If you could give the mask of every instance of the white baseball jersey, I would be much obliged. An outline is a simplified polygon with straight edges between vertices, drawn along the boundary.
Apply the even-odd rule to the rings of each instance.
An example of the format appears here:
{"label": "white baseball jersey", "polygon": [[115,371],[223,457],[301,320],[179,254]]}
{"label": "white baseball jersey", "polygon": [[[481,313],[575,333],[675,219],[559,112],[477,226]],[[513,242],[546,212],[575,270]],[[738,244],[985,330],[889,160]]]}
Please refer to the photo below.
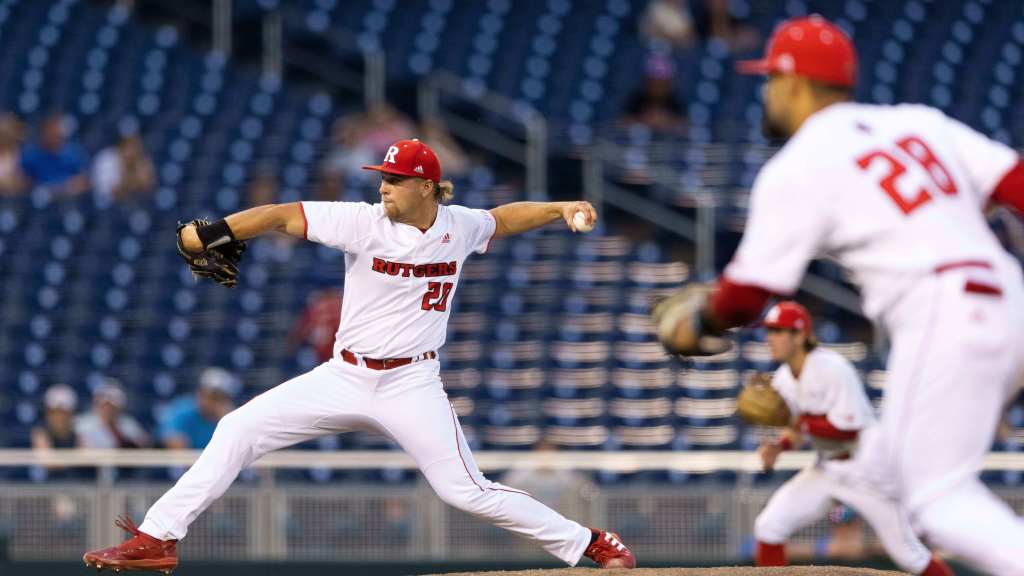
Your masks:
{"label": "white baseball jersey", "polygon": [[[892,559],[903,570],[918,575],[930,561],[931,553],[915,535],[905,511],[894,502],[869,484],[853,482],[831,467],[833,462],[808,467],[786,482],[772,497],[755,521],[755,536],[759,541],[774,544],[784,543],[794,532],[825,516],[836,500],[853,508],[868,521]],[[773,375],[772,385],[782,396],[793,414],[822,415],[836,428],[845,431],[860,431],[875,423],[874,413],[853,365],[838,353],[823,347],[817,347],[807,355],[799,377],[794,376],[788,364],[781,365]],[[840,452],[850,453],[857,441],[842,441],[817,437],[812,434],[809,439],[821,457],[819,464]]]}
{"label": "white baseball jersey", "polygon": [[[772,380],[772,385],[784,399],[792,414],[824,415],[835,428],[845,431],[860,430],[875,422],[874,413],[855,368],[837,352],[818,346],[807,355],[799,377],[794,376],[789,365],[784,363],[776,370]],[[835,441],[818,438],[812,435],[810,440],[817,450],[828,451],[840,448]]]}
{"label": "white baseball jersey", "polygon": [[377,369],[368,364],[339,358],[342,349],[374,359],[415,357],[443,346],[446,326],[462,266],[470,253],[485,251],[497,225],[488,211],[440,205],[434,225],[427,231],[389,221],[381,204],[334,202],[305,202],[300,205],[306,220],[305,238],[345,251],[347,268],[341,319],[332,359],[265,392],[223,418],[206,449],[180,480],[149,509],[140,531],[163,540],[184,538],[192,522],[227,490],[239,472],[269,452],[322,436],[359,430],[373,432],[395,441],[417,464],[429,484],[444,502],[535,542],[572,567],[584,556],[592,538],[591,530],[567,518],[522,491],[489,480],[479,471],[440,377],[440,363],[432,357],[391,369]]}
{"label": "white baseball jersey", "polygon": [[335,357],[343,348],[370,358],[404,358],[438,350],[445,343],[447,323],[463,264],[471,252],[484,253],[497,225],[490,211],[440,205],[435,222],[429,230],[422,231],[413,226],[394,222],[387,217],[382,204],[339,202],[301,202],[307,224],[306,238],[345,252],[346,266],[342,313],[335,343]]}
{"label": "white baseball jersey", "polygon": [[736,283],[759,286],[780,294],[794,294],[809,261],[818,256],[832,256],[854,274],[854,282],[861,286],[865,313],[875,319],[917,280],[939,267],[955,262],[982,261],[996,267],[1005,266],[1009,258],[986,223],[981,209],[1002,177],[1017,162],[1017,154],[1008,147],[987,138],[934,109],[919,105],[883,106],[839,102],[810,116],[790,141],[762,168],[751,193],[749,220],[740,247],[724,274]]}

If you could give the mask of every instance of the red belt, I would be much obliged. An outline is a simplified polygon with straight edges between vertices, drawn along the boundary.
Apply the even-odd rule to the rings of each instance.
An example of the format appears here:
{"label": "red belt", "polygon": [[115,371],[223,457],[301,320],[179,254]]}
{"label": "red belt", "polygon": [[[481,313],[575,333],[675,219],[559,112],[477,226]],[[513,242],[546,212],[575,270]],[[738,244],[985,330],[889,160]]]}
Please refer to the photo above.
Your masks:
{"label": "red belt", "polygon": [[407,365],[414,362],[433,359],[437,358],[437,353],[433,351],[426,352],[415,357],[379,359],[364,357],[359,357],[347,349],[343,349],[340,353],[341,360],[354,365],[362,365],[369,369],[378,370],[387,370]]}
{"label": "red belt", "polygon": [[[998,286],[969,279],[965,282],[964,291],[970,293],[986,295],[998,297],[1002,296],[1002,289]],[[938,266],[933,270],[937,275],[950,270],[962,268],[979,268],[991,270],[993,266],[989,263],[984,261],[959,261]]]}

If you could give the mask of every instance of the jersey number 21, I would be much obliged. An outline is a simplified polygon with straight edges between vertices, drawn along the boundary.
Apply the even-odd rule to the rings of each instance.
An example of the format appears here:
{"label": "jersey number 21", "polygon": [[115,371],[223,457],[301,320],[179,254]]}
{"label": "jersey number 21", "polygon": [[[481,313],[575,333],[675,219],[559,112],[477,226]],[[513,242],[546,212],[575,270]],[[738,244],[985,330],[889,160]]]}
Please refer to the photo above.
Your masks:
{"label": "jersey number 21", "polygon": [[906,136],[895,142],[898,148],[922,167],[927,174],[934,188],[922,187],[912,196],[905,195],[898,190],[897,183],[907,170],[906,165],[892,154],[884,150],[873,150],[857,158],[856,162],[862,170],[866,170],[876,161],[884,161],[888,166],[889,172],[879,181],[879,185],[906,216],[923,205],[931,201],[936,191],[952,196],[957,194],[957,188],[947,169],[922,139],[916,136]]}
{"label": "jersey number 21", "polygon": [[421,310],[432,310],[442,312],[446,311],[449,297],[453,286],[453,282],[429,282],[427,291],[422,298],[421,305]]}

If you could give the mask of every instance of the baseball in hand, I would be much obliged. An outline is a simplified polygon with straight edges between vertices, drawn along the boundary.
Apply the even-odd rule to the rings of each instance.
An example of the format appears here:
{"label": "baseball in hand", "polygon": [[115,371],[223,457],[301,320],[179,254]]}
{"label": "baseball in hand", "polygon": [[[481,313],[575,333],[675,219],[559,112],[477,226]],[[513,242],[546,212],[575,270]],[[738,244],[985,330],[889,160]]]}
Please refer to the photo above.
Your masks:
{"label": "baseball in hand", "polygon": [[592,230],[595,224],[588,222],[586,214],[582,211],[576,211],[573,217],[573,224],[578,232],[588,232]]}

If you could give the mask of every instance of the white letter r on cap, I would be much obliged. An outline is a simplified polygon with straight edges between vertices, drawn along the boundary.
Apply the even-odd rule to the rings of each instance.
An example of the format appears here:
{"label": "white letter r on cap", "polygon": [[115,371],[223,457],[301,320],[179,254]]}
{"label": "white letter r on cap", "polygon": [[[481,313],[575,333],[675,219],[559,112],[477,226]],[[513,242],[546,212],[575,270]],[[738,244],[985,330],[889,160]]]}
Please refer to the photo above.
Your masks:
{"label": "white letter r on cap", "polygon": [[387,163],[392,163],[392,164],[396,163],[395,157],[399,150],[396,146],[390,146],[387,151],[384,162]]}

